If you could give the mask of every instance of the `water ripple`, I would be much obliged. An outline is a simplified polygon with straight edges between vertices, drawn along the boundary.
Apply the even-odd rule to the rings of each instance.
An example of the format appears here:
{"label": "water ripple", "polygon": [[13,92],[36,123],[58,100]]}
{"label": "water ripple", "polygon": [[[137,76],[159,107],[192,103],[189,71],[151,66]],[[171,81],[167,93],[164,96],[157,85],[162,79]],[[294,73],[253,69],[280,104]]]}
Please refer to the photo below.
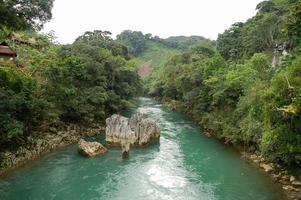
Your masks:
{"label": "water ripple", "polygon": [[210,200],[278,200],[283,199],[278,188],[255,169],[245,164],[235,153],[216,142],[202,136],[199,129],[188,119],[182,115],[164,108],[156,101],[146,98],[140,98],[141,106],[130,113],[141,112],[146,113],[157,120],[161,128],[161,136],[160,145],[153,145],[143,149],[131,149],[130,160],[122,160],[120,150],[112,149],[105,155],[88,159],[82,157],[77,154],[75,145],[47,156],[38,161],[19,170],[10,177],[0,180],[0,199],[18,200],[22,199],[35,200],[58,199],[71,200],[75,199],[90,200]]}

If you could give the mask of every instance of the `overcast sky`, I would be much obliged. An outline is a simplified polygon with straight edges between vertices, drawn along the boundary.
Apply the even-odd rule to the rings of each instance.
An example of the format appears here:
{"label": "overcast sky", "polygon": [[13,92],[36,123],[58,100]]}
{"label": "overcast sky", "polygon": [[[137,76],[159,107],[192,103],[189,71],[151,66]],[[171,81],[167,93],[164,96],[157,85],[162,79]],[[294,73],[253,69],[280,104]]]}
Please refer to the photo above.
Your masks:
{"label": "overcast sky", "polygon": [[255,6],[263,0],[55,0],[53,11],[53,19],[45,25],[43,32],[54,31],[60,43],[72,43],[75,39],[86,31],[101,30],[106,30],[112,32],[114,37],[124,30],[138,30],[144,33],[150,33],[165,38],[170,36],[183,35],[189,36],[192,35],[200,35],[212,39],[216,39],[218,34],[222,32],[236,22],[243,22],[256,14]]}

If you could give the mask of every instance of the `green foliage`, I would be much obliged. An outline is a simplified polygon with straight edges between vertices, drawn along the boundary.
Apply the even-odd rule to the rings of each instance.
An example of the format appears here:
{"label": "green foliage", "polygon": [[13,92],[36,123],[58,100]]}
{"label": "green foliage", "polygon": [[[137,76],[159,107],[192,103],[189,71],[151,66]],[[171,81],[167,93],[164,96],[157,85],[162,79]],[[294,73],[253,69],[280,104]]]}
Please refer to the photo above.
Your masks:
{"label": "green foliage", "polygon": [[146,42],[145,37],[142,32],[138,31],[133,31],[127,30],[125,31],[124,31],[118,35],[117,36],[117,41],[121,42],[123,44],[128,47],[130,54],[137,56],[142,54],[146,48]]}
{"label": "green foliage", "polygon": [[179,53],[180,52],[176,49],[173,49],[166,46],[160,43],[158,43],[152,40],[147,40],[146,43],[146,49],[140,56],[136,57],[144,62],[151,60],[151,66],[153,70],[155,70],[162,67],[168,59],[175,55]]}
{"label": "green foliage", "polygon": [[203,37],[199,36],[176,36],[170,37],[166,39],[159,38],[158,36],[153,36],[150,34],[144,34],[140,32],[127,30],[123,32],[117,36],[117,41],[128,47],[130,55],[134,56],[135,60],[138,64],[146,63],[146,62],[150,63],[151,72],[150,76],[146,77],[144,80],[144,89],[145,93],[149,92],[154,93],[158,93],[162,92],[160,88],[162,87],[158,76],[162,71],[162,69],[166,61],[170,59],[171,57],[191,48],[194,48],[194,51],[204,51],[209,49],[208,54],[213,54],[213,50],[215,49],[215,43]]}
{"label": "green foliage", "polygon": [[[227,60],[238,62],[242,59],[247,59],[253,56],[254,53],[273,52],[273,48],[276,46],[285,44],[285,48],[291,48],[290,41],[292,37],[285,33],[285,27],[294,26],[297,31],[298,19],[297,15],[299,11],[296,11],[297,5],[293,5],[293,1],[278,1],[275,0],[271,1],[263,1],[257,5],[257,14],[246,22],[244,23],[234,23],[231,28],[228,29],[218,36],[217,43],[217,48],[223,57]],[[290,9],[292,14],[288,14]],[[293,21],[293,23],[288,23],[288,21]],[[293,31],[291,27],[287,29]],[[294,33],[290,32],[292,34],[296,34],[295,30]],[[290,19],[287,19],[289,15]]]}
{"label": "green foliage", "polygon": [[[236,23],[217,38],[217,52],[214,47],[201,45],[173,57],[157,72],[152,80],[150,90],[151,95],[158,96],[166,100],[171,99],[183,104],[182,108],[203,126],[213,131],[217,137],[222,138],[227,142],[242,144],[248,149],[260,151],[266,158],[286,164],[301,164],[301,62],[299,46],[300,37],[299,8],[300,1],[273,0],[260,3],[257,7],[258,13],[245,23]],[[279,65],[271,66],[272,56],[279,56],[281,61]],[[279,45],[290,53],[286,55],[279,54]]]}
{"label": "green foliage", "polygon": [[288,162],[301,161],[301,150],[300,146],[301,142],[301,80],[301,59],[299,58],[294,61],[292,65],[282,71],[274,77],[269,88],[267,90],[265,94],[265,102],[264,106],[265,118],[265,124],[266,130],[262,142],[263,151],[274,159],[281,160]]}
{"label": "green foliage", "polygon": [[[213,42],[201,36],[174,36],[164,39],[157,39],[157,40],[168,47],[182,51],[189,50],[191,47],[201,45],[212,45]],[[153,39],[156,40],[156,38]]]}
{"label": "green foliage", "polygon": [[[173,36],[166,39],[163,39],[157,36],[153,36],[150,34],[144,34],[139,31],[133,31],[127,30],[117,35],[117,41],[128,47],[130,54],[136,57],[143,57],[144,54],[147,54],[147,51],[158,52],[155,50],[168,49],[171,51],[182,51],[189,50],[191,47],[199,45],[209,45],[214,46],[213,42],[203,37],[199,36],[188,36],[190,37],[182,36]],[[160,49],[156,49],[150,50],[155,47]]]}
{"label": "green foliage", "polygon": [[[223,138],[226,142],[243,144],[250,149],[262,152],[267,158],[287,164],[301,164],[301,60],[300,56],[301,42],[301,5],[299,0],[276,0],[264,1],[257,5],[257,14],[244,23],[236,23],[219,35],[216,42],[197,36],[180,36],[164,39],[137,31],[125,31],[118,35],[116,42],[110,37],[111,33],[106,31],[87,32],[70,45],[58,45],[53,42],[53,36],[28,32],[18,33],[18,42],[9,40],[10,30],[31,29],[39,29],[51,16],[52,1],[0,1],[0,39],[9,43],[11,47],[18,50],[18,64],[24,68],[18,68],[10,63],[1,63],[0,70],[0,148],[14,147],[22,144],[35,128],[46,121],[58,119],[63,121],[80,123],[85,125],[102,120],[108,115],[126,108],[129,104],[129,100],[138,94],[141,89],[140,81],[136,71],[136,63],[150,61],[153,70],[151,76],[145,80],[145,87],[149,94],[180,105],[188,113],[203,126],[215,132],[218,137]],[[272,57],[280,57],[280,65],[271,66]],[[283,57],[280,46],[290,53]],[[130,55],[135,57],[135,61],[130,60]]]}
{"label": "green foliage", "polygon": [[269,1],[264,1],[260,3],[256,6],[256,10],[257,9],[259,13],[267,13],[271,12],[275,10],[275,3],[272,1],[267,0]]}
{"label": "green foliage", "polygon": [[51,11],[53,4],[53,0],[0,0],[0,29],[6,27],[10,29],[15,30],[33,29],[37,30],[41,29],[44,23],[51,19],[52,16]]}
{"label": "green foliage", "polygon": [[301,6],[301,2],[297,0],[294,0],[292,5],[289,8],[289,14],[286,20],[286,30],[285,28],[287,35],[291,37],[292,42],[296,45],[301,43]]}
{"label": "green foliage", "polygon": [[125,109],[129,105],[129,101],[139,93],[141,87],[135,64],[129,60],[126,47],[121,45],[110,38],[107,32],[97,31],[92,32],[87,32],[76,40],[73,44],[64,46],[53,44],[50,36],[33,33],[18,33],[23,42],[21,44],[13,41],[9,41],[12,47],[18,50],[18,61],[22,68],[19,68],[12,63],[1,63],[0,72],[0,134],[0,148],[15,147],[23,144],[35,128],[47,121],[58,120],[77,123],[88,125],[95,121],[99,122],[104,120],[107,116],[115,112]]}
{"label": "green foliage", "polygon": [[244,52],[247,57],[251,56],[257,52],[263,52],[274,48],[274,46],[286,40],[281,32],[284,25],[283,19],[279,17],[279,12],[267,13],[260,13],[251,20],[250,20],[244,25],[242,35],[242,43],[244,47],[245,52]]}
{"label": "green foliage", "polygon": [[116,43],[101,31],[96,31],[92,32],[88,32],[78,38],[72,45],[63,48],[58,52],[62,57],[60,61],[53,66],[49,66],[45,71],[49,81],[48,89],[53,95],[49,97],[51,102],[54,102],[60,116],[64,120],[82,122],[90,122],[96,120],[103,120],[109,114],[123,109],[127,106],[127,101],[137,94],[139,89],[139,79],[134,66],[125,59],[128,59],[127,51],[122,51],[126,48]]}
{"label": "green foliage", "polygon": [[[121,56],[125,58],[125,59],[129,59],[128,51],[127,47],[120,44],[116,42],[110,37],[111,33],[107,31],[104,31],[96,30],[93,32],[85,32],[85,34],[81,36],[76,39],[75,44],[80,44],[84,44],[88,46],[97,46],[97,47],[106,49],[110,50],[113,55],[116,56]],[[80,51],[82,46],[78,45],[78,47],[73,47],[74,51]]]}
{"label": "green foliage", "polygon": [[32,129],[33,126],[45,117],[45,110],[47,103],[44,99],[40,99],[36,94],[38,89],[37,82],[33,79],[25,75],[21,70],[17,70],[8,65],[0,66],[0,128],[1,132],[0,139],[0,146],[8,146],[12,143],[16,145],[20,144],[24,135],[28,135]]}
{"label": "green foliage", "polygon": [[241,58],[243,52],[242,50],[243,48],[241,34],[242,36],[242,31],[243,23],[234,23],[231,28],[227,29],[223,34],[219,34],[218,36],[217,45],[217,49],[224,58],[228,60],[232,59],[233,60],[237,60],[240,58]]}

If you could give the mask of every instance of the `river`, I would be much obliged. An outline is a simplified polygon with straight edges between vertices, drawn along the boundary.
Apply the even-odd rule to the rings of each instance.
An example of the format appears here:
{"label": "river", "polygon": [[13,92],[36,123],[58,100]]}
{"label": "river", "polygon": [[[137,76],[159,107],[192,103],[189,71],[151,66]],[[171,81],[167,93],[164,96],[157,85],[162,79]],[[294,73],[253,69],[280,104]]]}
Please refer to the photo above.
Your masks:
{"label": "river", "polygon": [[[154,100],[146,98],[140,98],[138,107],[126,112],[128,116],[139,111],[148,114],[159,122],[161,129],[160,144],[150,146],[143,149],[131,149],[129,160],[122,160],[120,149],[110,149],[106,155],[93,158],[85,158],[78,155],[75,145],[56,151],[15,171],[8,176],[0,178],[0,200],[42,200],[54,199],[75,200],[79,199],[86,200],[216,200],[283,200],[279,186],[273,184],[261,171],[242,160],[237,152],[213,139],[208,138],[202,135],[199,128],[186,116],[163,107]],[[104,136],[95,138],[104,143]]]}

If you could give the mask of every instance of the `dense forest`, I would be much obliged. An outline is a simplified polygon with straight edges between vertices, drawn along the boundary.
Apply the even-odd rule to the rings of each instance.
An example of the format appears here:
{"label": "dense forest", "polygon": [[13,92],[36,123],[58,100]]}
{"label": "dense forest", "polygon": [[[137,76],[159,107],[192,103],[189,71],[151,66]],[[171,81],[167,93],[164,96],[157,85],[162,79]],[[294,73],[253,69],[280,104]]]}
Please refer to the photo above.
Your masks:
{"label": "dense forest", "polygon": [[14,148],[26,143],[26,138],[38,127],[47,122],[57,120],[88,125],[94,122],[103,120],[110,114],[128,108],[131,99],[142,91],[142,84],[137,73],[137,64],[151,60],[152,74],[144,80],[144,93],[161,99],[188,113],[204,128],[229,143],[242,144],[250,150],[260,152],[271,160],[286,164],[300,164],[301,160],[301,14],[301,2],[297,0],[276,0],[264,1],[257,6],[257,15],[244,22],[237,22],[218,36],[217,40],[213,41],[199,36],[178,36],[165,39],[137,31],[127,30],[120,33],[114,41],[108,31],[99,31],[87,32],[68,45],[57,44],[53,35],[44,35],[39,32],[45,22],[50,21],[53,1],[38,0],[38,1],[23,1],[18,5],[13,1],[0,1],[0,43],[5,42],[19,54],[15,62],[7,61],[0,61],[0,148]]}
{"label": "dense forest", "polygon": [[[164,38],[136,30],[125,30],[115,36],[108,30],[80,30],[88,26],[101,27],[107,25],[135,27],[136,21],[131,18],[127,19],[125,15],[139,19],[144,26],[154,25],[161,28],[159,17],[165,24],[174,23],[180,32],[192,31],[186,23],[194,24],[199,32],[206,28],[197,24],[206,21],[207,25],[219,27],[219,22],[213,24],[215,16],[222,24],[227,21],[222,16],[228,15],[234,2],[227,2],[227,7],[221,9],[226,12],[216,13],[218,9],[209,1],[195,2],[179,1],[168,4],[146,4],[122,0],[111,3],[100,1],[77,1],[70,7],[70,2],[50,0],[0,0],[0,199],[208,199],[239,200],[268,199],[279,200],[288,199],[301,200],[301,0],[264,0],[256,6],[256,15],[243,22],[235,22],[214,40],[199,36],[172,36]],[[45,24],[53,18],[52,11],[57,17],[60,12],[70,20],[67,22],[61,15],[59,21],[78,36],[71,44],[58,43],[54,31],[43,33]],[[191,9],[194,4],[209,10],[208,18],[197,19],[202,9]],[[156,16],[148,15],[144,9],[156,8]],[[249,4],[235,5],[235,9],[245,9]],[[159,31],[174,31],[171,26]],[[18,168],[26,164],[24,169]]]}
{"label": "dense forest", "polygon": [[135,64],[130,59],[127,48],[111,38],[109,32],[103,31],[86,32],[83,36],[79,36],[71,45],[61,45],[54,42],[54,38],[51,34],[45,35],[38,33],[44,23],[51,18],[52,1],[38,0],[40,1],[0,1],[0,42],[8,45],[19,54],[15,61],[3,59],[0,64],[0,149],[13,149],[23,145],[35,129],[47,122],[56,121],[75,123],[88,127],[90,123],[103,121],[108,115],[127,108],[132,98],[137,95],[141,87]]}
{"label": "dense forest", "polygon": [[145,87],[150,95],[161,98],[188,113],[203,127],[228,143],[241,144],[251,151],[258,151],[271,160],[286,164],[301,164],[301,53],[301,0],[272,0],[264,1],[257,6],[257,15],[243,23],[236,23],[219,35],[217,41],[195,46],[186,51],[171,58],[148,80]]}

